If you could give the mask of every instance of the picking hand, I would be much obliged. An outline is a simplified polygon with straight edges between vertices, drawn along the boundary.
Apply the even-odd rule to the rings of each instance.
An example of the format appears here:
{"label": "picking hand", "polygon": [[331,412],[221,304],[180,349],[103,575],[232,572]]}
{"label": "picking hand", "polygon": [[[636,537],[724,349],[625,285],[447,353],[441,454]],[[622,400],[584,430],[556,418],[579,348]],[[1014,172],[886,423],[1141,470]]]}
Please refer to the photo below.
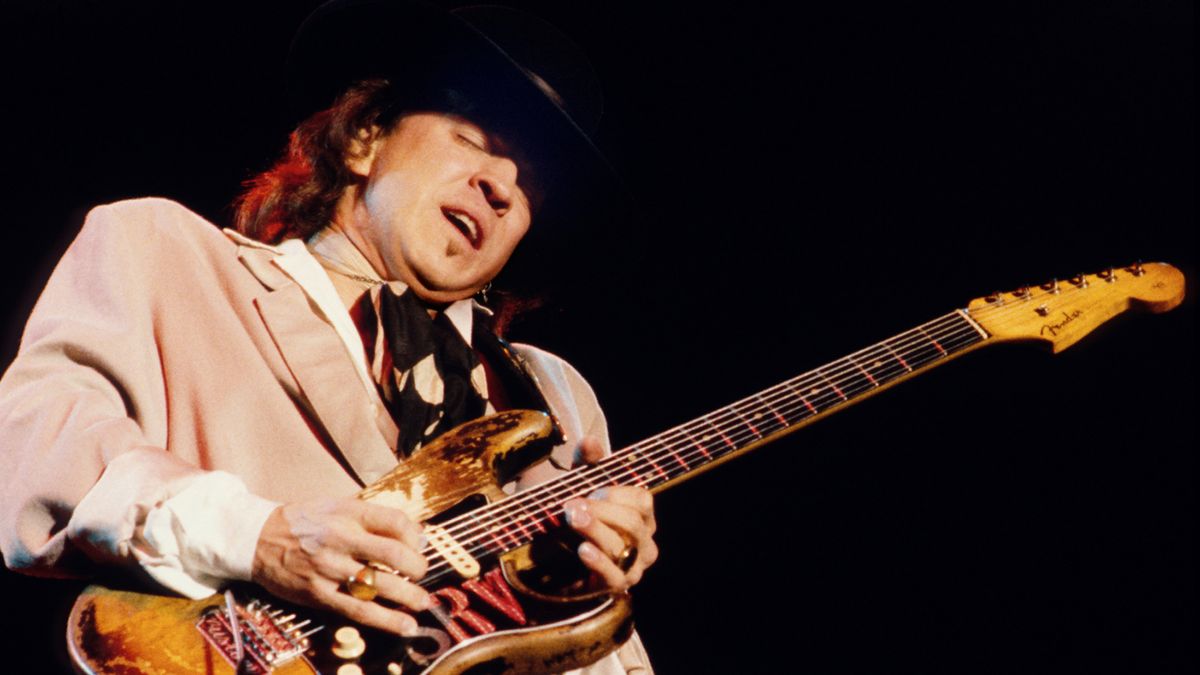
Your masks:
{"label": "picking hand", "polygon": [[373,574],[378,596],[416,612],[432,606],[429,593],[407,579],[419,579],[427,571],[427,562],[421,553],[421,529],[398,510],[369,503],[353,498],[284,504],[268,517],[258,540],[251,579],[278,597],[306,605],[333,610],[356,622],[401,635],[411,634],[418,626],[411,614],[368,600],[352,597],[345,589],[346,582],[364,569],[366,560],[381,563],[397,571],[400,576],[383,573]]}

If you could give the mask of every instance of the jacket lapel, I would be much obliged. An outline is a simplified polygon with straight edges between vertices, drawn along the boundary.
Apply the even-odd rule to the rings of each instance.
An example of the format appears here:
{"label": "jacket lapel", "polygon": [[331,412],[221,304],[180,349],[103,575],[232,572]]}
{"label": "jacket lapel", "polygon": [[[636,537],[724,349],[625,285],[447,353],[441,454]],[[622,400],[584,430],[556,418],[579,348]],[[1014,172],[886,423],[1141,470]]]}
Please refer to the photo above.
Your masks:
{"label": "jacket lapel", "polygon": [[244,244],[239,248],[239,257],[245,266],[270,291],[255,300],[255,305],[275,345],[303,394],[301,402],[319,423],[348,468],[361,484],[368,485],[396,466],[397,459],[385,436],[386,430],[377,398],[370,395],[337,330],[314,304],[310,297],[279,263],[281,257],[278,249],[262,245]]}

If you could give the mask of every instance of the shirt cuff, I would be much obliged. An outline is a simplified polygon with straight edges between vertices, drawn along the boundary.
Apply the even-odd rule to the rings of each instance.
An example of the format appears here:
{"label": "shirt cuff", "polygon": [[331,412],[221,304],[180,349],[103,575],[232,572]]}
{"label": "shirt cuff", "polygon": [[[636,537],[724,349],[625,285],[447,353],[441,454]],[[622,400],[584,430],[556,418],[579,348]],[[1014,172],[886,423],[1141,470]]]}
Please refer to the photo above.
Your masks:
{"label": "shirt cuff", "polygon": [[230,580],[250,580],[258,539],[265,521],[279,504],[250,493],[241,479],[224,471],[214,471],[195,478],[185,488],[149,511],[133,549],[135,557],[148,574],[161,584],[193,599],[206,597],[216,592],[221,585]]}

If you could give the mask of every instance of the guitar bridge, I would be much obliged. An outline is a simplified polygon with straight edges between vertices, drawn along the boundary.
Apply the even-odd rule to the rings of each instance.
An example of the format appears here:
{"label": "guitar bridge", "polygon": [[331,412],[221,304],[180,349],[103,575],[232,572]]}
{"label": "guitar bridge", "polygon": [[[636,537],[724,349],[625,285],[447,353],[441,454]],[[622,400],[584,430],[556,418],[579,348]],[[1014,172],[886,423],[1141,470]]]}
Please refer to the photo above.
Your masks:
{"label": "guitar bridge", "polygon": [[[232,625],[230,614],[225,607],[213,606],[204,611],[196,623],[196,628],[210,645],[218,651],[238,674],[268,675],[275,668],[304,655],[310,646],[309,637],[325,627],[320,625],[307,630],[310,620],[296,621],[297,616],[253,600],[248,605],[234,604],[237,628]],[[239,664],[239,642],[242,652]]]}

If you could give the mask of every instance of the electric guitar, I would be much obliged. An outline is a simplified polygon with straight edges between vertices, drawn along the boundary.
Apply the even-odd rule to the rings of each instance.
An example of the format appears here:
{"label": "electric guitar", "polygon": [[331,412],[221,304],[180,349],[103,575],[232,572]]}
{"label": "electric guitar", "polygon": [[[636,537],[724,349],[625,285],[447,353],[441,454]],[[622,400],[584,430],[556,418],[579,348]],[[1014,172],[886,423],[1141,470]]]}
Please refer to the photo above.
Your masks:
{"label": "electric guitar", "polygon": [[403,639],[344,624],[346,620],[279,603],[248,586],[198,601],[92,585],[79,595],[68,620],[68,645],[76,665],[85,673],[424,673],[522,673],[563,671],[592,663],[618,647],[633,631],[629,595],[588,591],[582,571],[575,561],[576,536],[559,522],[563,503],[607,485],[634,484],[657,492],[794,431],[902,381],[973,350],[1000,342],[1033,341],[1048,343],[1056,354],[1128,308],[1164,313],[1183,300],[1184,280],[1180,270],[1163,263],[1138,264],[979,298],[954,311],[613,453],[607,459],[511,496],[498,487],[549,453],[554,435],[553,422],[541,412],[510,410],[469,422],[441,436],[359,494],[359,498],[397,508],[424,525],[429,572],[419,583],[438,599],[438,606],[419,615],[422,624],[418,636]]}

